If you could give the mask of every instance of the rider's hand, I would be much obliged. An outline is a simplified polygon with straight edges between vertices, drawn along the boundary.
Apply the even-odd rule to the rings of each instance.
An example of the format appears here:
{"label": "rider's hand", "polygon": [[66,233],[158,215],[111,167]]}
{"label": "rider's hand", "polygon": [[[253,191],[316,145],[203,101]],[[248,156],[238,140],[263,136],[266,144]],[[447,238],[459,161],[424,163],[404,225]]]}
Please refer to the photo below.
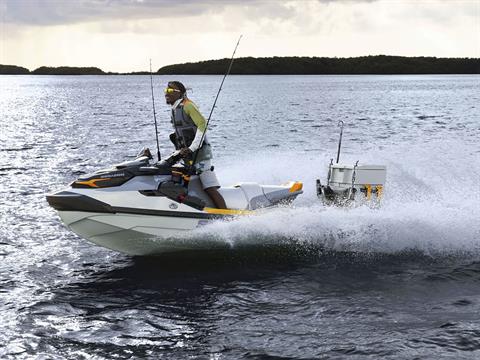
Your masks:
{"label": "rider's hand", "polygon": [[192,153],[190,149],[187,147],[180,149],[180,154],[182,158],[184,158],[188,157]]}

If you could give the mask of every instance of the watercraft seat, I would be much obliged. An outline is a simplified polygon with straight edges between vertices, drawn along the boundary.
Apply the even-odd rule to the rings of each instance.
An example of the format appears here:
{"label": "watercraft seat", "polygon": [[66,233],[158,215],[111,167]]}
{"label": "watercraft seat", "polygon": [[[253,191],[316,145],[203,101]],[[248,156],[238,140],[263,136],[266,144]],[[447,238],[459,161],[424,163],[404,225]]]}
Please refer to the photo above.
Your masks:
{"label": "watercraft seat", "polygon": [[239,210],[248,209],[248,203],[247,199],[241,189],[230,187],[222,187],[218,190],[224,199],[228,209]]}

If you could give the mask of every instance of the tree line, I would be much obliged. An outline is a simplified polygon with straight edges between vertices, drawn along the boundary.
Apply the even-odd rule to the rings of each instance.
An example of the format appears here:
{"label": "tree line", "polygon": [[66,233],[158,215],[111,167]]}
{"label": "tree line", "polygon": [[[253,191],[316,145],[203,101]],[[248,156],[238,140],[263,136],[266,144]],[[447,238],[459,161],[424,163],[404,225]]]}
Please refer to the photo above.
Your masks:
{"label": "tree line", "polygon": [[0,65],[0,74],[9,75],[20,75],[24,74],[45,75],[105,75],[106,73],[100,69],[96,67],[70,67],[66,66],[56,67],[49,67],[43,66],[31,71],[28,69],[23,67],[12,65]]}
{"label": "tree line", "polygon": [[[261,58],[247,57],[235,59],[230,74],[249,75],[310,75],[359,74],[480,74],[480,58],[447,58],[425,57],[409,57],[378,55],[376,56],[369,56],[345,58],[309,57],[275,57]],[[142,71],[126,73],[106,72],[96,67],[49,67],[43,66],[31,71],[23,67],[12,65],[0,65],[0,74],[66,75],[148,75],[149,71]],[[230,59],[224,59],[203,61],[191,63],[175,64],[162,67],[156,73],[163,75],[214,75],[223,74],[228,67]]]}
{"label": "tree line", "polygon": [[105,72],[99,68],[95,67],[70,67],[66,66],[56,67],[49,67],[43,66],[31,71],[23,67],[12,65],[0,65],[0,75],[21,75],[25,74],[42,75],[147,75],[151,74],[147,71],[141,71],[125,73],[111,72]]}
{"label": "tree line", "polygon": [[[285,75],[289,74],[296,75],[322,75],[345,74],[480,74],[480,59],[474,58],[447,58],[425,57],[408,57],[379,55],[377,56],[369,56],[346,58],[309,57],[277,57],[261,58],[247,57],[235,59],[230,74],[249,75]],[[166,75],[177,74],[189,75],[198,74],[204,75],[224,74],[231,59],[223,59],[171,65],[160,68],[157,73]]]}

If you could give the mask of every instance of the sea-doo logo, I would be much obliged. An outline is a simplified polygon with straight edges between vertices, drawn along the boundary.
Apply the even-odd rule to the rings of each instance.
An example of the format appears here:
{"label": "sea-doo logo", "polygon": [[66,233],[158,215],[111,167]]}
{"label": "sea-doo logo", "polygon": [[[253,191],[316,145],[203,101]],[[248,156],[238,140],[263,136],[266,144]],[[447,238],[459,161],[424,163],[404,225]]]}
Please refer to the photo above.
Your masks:
{"label": "sea-doo logo", "polygon": [[178,205],[174,203],[171,203],[169,206],[170,209],[177,209],[178,207]]}
{"label": "sea-doo logo", "polygon": [[125,173],[121,172],[123,173],[117,173],[102,175],[101,178],[109,178],[120,177],[124,177],[125,175]]}

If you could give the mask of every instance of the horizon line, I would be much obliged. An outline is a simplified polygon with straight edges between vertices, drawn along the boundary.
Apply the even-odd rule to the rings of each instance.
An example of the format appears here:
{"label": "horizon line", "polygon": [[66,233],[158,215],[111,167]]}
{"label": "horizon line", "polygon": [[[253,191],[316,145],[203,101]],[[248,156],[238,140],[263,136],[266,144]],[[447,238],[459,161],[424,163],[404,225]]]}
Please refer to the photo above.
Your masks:
{"label": "horizon line", "polygon": [[[259,59],[290,58],[307,58],[312,59],[316,58],[329,59],[351,59],[369,57],[387,57],[414,58],[449,59],[459,59],[480,60],[478,57],[448,57],[426,56],[423,55],[419,56],[392,55],[380,54],[375,55],[368,55],[345,57],[314,56],[274,56],[262,57],[246,56],[235,58],[236,60],[245,59]],[[42,65],[31,70],[24,66],[13,64],[0,64],[0,66],[16,67],[26,69],[31,73],[41,68],[50,68],[54,69],[63,68],[88,69],[98,69],[106,74],[130,74],[145,73],[150,74],[150,70],[139,70],[126,72],[114,71],[104,71],[101,67],[89,65],[85,66],[78,66],[62,65],[58,66]],[[165,65],[151,73],[158,73],[163,68],[173,66],[189,64],[197,64],[205,62],[228,60],[230,58],[220,58],[216,59],[212,59],[195,61],[190,61]]]}

